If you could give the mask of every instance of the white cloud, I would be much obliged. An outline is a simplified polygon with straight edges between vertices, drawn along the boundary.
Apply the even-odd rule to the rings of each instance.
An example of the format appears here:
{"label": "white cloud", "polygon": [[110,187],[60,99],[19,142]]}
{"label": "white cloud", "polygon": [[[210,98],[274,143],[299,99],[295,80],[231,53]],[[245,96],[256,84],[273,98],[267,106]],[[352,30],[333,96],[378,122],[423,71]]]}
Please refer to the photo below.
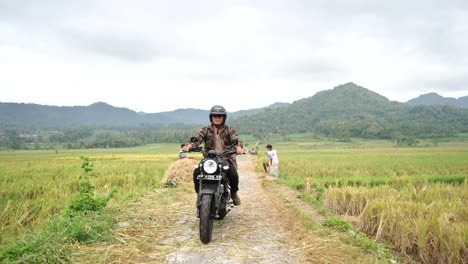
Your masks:
{"label": "white cloud", "polygon": [[363,0],[330,2],[326,1],[238,1],[231,2],[209,1],[82,1],[66,4],[60,1],[0,1],[0,82],[2,102],[27,102],[55,105],[86,105],[98,101],[146,112],[157,112],[189,107],[207,109],[216,104],[224,104],[229,111],[261,107],[280,101],[291,102],[350,81],[374,91],[392,100],[406,101],[423,93],[436,92],[444,96],[458,97],[468,95],[468,8],[464,1],[396,1],[381,3]]}

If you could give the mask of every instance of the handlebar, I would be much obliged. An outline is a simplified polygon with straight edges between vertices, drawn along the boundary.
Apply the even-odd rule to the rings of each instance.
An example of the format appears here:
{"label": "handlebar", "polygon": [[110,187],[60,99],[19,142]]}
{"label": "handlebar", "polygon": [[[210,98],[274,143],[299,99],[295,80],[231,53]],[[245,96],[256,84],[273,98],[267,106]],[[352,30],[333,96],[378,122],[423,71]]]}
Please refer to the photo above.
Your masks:
{"label": "handlebar", "polygon": [[197,146],[195,146],[191,148],[186,152],[203,152],[203,147]]}
{"label": "handlebar", "polygon": [[[236,147],[238,143],[238,141],[236,138],[232,143],[232,145],[228,146],[225,150],[220,153],[217,153],[212,150],[209,153],[209,154],[216,155],[223,157],[224,156],[237,154],[237,150]],[[203,152],[203,147],[199,146],[198,145],[198,141],[196,137],[192,137],[190,140],[190,142],[194,145],[186,152]]]}
{"label": "handlebar", "polygon": [[[233,145],[231,146],[219,153],[213,150],[211,150],[207,153],[209,157],[210,156],[216,156],[225,157],[237,154],[237,152]],[[195,146],[191,148],[186,152],[203,152],[203,147],[199,146]]]}

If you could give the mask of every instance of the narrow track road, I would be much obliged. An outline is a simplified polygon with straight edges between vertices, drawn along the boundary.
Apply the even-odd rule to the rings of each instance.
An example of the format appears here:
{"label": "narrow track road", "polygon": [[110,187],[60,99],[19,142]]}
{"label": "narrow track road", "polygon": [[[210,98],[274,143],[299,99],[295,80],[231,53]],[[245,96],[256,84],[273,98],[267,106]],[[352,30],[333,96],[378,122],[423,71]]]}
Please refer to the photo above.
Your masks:
{"label": "narrow track road", "polygon": [[300,263],[298,252],[293,250],[285,242],[288,238],[281,234],[282,217],[279,211],[275,210],[275,205],[269,194],[262,186],[261,174],[254,172],[255,164],[251,156],[238,156],[238,162],[240,181],[240,193],[242,201],[241,206],[233,208],[222,221],[215,221],[212,240],[208,245],[203,244],[199,239],[198,227],[199,219],[195,217],[195,193],[192,201],[188,202],[186,208],[181,208],[175,220],[174,228],[179,231],[176,235],[163,239],[159,246],[165,248],[174,247],[174,251],[167,254],[165,260],[169,263]]}

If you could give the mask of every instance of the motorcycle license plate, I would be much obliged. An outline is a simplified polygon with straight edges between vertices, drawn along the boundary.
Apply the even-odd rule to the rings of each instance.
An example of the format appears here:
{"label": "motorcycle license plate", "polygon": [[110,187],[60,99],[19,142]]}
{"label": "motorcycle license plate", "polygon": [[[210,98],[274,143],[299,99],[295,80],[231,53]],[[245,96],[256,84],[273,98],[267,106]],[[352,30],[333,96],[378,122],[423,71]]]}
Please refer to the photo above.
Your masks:
{"label": "motorcycle license plate", "polygon": [[212,180],[221,180],[222,178],[222,176],[220,175],[199,175],[198,174],[197,179]]}

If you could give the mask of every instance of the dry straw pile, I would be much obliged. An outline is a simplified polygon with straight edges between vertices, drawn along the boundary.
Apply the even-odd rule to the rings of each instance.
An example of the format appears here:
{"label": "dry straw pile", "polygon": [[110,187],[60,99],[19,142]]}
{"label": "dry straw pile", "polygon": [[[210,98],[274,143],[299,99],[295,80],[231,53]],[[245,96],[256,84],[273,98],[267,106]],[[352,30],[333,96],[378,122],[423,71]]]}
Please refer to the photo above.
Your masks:
{"label": "dry straw pile", "polygon": [[198,161],[191,159],[186,158],[184,159],[178,160],[170,165],[164,176],[162,181],[163,183],[174,182],[178,183],[183,182],[192,182],[192,178],[194,167],[195,169],[194,165],[198,164]]}

